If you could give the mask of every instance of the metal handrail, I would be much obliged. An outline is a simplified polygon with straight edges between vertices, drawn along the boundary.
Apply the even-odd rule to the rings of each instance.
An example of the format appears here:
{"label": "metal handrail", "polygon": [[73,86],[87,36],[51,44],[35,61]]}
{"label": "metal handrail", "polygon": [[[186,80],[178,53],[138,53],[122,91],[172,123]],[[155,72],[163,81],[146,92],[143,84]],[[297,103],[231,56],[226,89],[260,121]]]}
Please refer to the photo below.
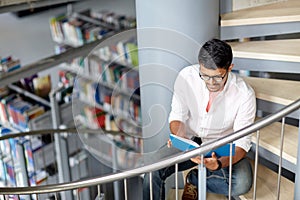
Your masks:
{"label": "metal handrail", "polygon": [[12,133],[5,135],[0,136],[0,141],[12,138],[28,136],[39,135],[48,134],[61,133],[65,133],[67,132],[73,134],[77,134],[83,132],[91,134],[97,134],[105,132],[105,133],[115,135],[131,136],[133,135],[131,132],[131,134],[118,131],[105,131],[98,129],[80,128],[66,128],[62,129],[44,129],[36,130],[25,132],[16,133]]}
{"label": "metal handrail", "polygon": [[209,142],[196,149],[187,152],[174,155],[168,158],[155,163],[133,169],[112,174],[101,177],[98,177],[90,179],[65,183],[55,184],[42,186],[20,187],[9,188],[7,187],[0,187],[0,194],[3,195],[13,194],[17,195],[36,194],[56,192],[71,190],[99,185],[133,177],[149,172],[153,171],[182,162],[200,154],[204,154],[209,151],[223,145],[234,141],[245,136],[255,132],[260,129],[273,123],[278,121],[285,116],[295,111],[300,108],[300,98],[298,100],[283,108],[277,112],[268,116],[257,121],[251,125],[244,128],[238,131],[218,139]]}

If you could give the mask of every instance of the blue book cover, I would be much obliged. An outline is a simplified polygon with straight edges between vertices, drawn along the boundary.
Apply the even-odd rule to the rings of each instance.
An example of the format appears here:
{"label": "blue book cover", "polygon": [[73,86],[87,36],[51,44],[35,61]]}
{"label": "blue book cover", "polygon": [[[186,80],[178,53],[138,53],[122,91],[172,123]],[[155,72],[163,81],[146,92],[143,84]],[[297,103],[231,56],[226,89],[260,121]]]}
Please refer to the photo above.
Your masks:
{"label": "blue book cover", "polygon": [[[200,147],[200,145],[193,141],[192,140],[180,137],[173,134],[170,134],[170,139],[172,143],[172,146],[182,151],[186,151],[194,149],[198,147]],[[207,153],[206,153],[205,157],[211,157],[212,152],[215,152],[216,156],[219,157],[226,156],[230,156],[230,144],[226,144],[226,145],[221,146],[216,149],[212,150]],[[234,157],[235,153],[235,144],[232,144],[232,154]]]}

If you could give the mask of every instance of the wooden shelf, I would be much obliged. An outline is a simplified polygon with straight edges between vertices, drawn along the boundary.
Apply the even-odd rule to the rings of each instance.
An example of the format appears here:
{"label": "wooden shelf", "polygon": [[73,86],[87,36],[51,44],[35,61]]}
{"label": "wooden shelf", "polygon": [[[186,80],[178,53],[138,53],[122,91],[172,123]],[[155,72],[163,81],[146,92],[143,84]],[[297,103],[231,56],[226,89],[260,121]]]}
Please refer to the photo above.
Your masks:
{"label": "wooden shelf", "polygon": [[11,72],[2,74],[0,76],[0,85],[8,85],[17,81],[23,78],[26,76],[28,77],[41,71],[55,67],[59,64],[63,63],[78,57],[80,56],[84,57],[89,54],[92,50],[93,49],[103,41],[106,39],[102,39],[84,45],[84,46],[79,47],[70,49],[63,53],[45,58],[31,64],[21,67],[21,68]]}
{"label": "wooden shelf", "polygon": [[238,58],[258,59],[263,60],[283,61],[290,62],[300,62],[300,39],[289,39],[285,40],[274,40],[258,41],[240,42],[236,42],[228,43],[231,45],[233,52],[234,58]]}
{"label": "wooden shelf", "polygon": [[[256,199],[259,200],[263,200],[276,199],[277,191],[277,178],[278,174],[267,168],[262,165],[258,165],[257,187]],[[278,198],[283,200],[287,199],[294,199],[294,183],[291,181],[283,177],[281,177],[281,181],[280,198]],[[252,188],[247,194],[243,195],[240,196],[240,199],[247,200],[253,199],[253,186]],[[254,170],[254,165],[252,162],[253,166],[253,172]]]}
{"label": "wooden shelf", "polygon": [[267,101],[283,105],[288,105],[292,103],[300,98],[300,81],[294,81],[275,79],[262,78],[250,77],[243,77],[246,82],[251,85],[255,92],[256,96],[256,98]]}
{"label": "wooden shelf", "polygon": [[221,27],[230,26],[236,26],[266,24],[278,23],[295,22],[300,21],[300,1],[296,0],[290,0],[288,1],[280,2],[272,4],[250,8],[244,9],[221,15]]}

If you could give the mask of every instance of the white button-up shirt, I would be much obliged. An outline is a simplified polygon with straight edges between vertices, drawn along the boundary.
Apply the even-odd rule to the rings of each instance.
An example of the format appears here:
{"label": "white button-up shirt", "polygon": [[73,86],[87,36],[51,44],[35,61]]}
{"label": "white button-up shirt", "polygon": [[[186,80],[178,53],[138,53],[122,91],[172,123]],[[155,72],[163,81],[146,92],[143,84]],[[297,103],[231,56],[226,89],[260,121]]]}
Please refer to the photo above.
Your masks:
{"label": "white button-up shirt", "polygon": [[[209,92],[204,81],[199,76],[199,65],[192,65],[181,70],[175,82],[170,115],[169,116],[169,122],[174,121],[180,121],[186,124],[187,132],[187,136],[190,137],[194,135],[201,137],[203,142],[210,141],[208,140],[219,138],[234,131],[237,131],[253,123],[256,112],[256,100],[254,91],[241,77],[231,72],[228,73],[228,78],[223,90],[220,92],[214,100],[208,112],[206,110],[209,99]],[[243,148],[247,153],[251,146],[251,135],[242,138],[234,142],[236,146]]]}

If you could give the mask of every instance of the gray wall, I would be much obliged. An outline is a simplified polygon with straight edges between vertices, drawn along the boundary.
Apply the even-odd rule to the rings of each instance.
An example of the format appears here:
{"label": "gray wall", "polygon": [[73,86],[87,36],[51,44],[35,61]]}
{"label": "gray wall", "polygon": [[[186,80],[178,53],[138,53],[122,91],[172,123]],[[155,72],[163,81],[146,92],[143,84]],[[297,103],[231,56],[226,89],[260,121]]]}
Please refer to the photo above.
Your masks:
{"label": "gray wall", "polygon": [[[20,18],[11,13],[0,14],[0,25],[1,29],[0,34],[0,56],[3,57],[10,55],[20,59],[22,65],[29,64],[43,58],[50,56],[54,54],[54,48],[55,44],[52,40],[50,30],[49,19],[53,16],[67,12],[67,6],[63,6],[63,7],[52,9],[26,17]],[[85,0],[81,2],[74,4],[73,9],[75,11],[81,11],[90,8],[96,10],[110,10],[120,14],[125,14],[129,16],[135,16],[135,0]],[[58,68],[53,68],[50,70],[46,70],[40,74],[52,74],[53,82],[57,82],[57,72]]]}
{"label": "gray wall", "polygon": [[205,41],[214,37],[219,37],[218,19],[219,13],[219,0],[192,0],[188,1],[172,0],[163,0],[165,1],[156,0],[150,1],[136,0],[139,54],[141,91],[142,105],[143,133],[143,137],[146,138],[144,142],[144,153],[154,152],[161,146],[166,144],[169,132],[168,117],[170,110],[171,98],[173,91],[173,84],[179,70],[188,65],[197,63],[197,55],[200,47]]}

